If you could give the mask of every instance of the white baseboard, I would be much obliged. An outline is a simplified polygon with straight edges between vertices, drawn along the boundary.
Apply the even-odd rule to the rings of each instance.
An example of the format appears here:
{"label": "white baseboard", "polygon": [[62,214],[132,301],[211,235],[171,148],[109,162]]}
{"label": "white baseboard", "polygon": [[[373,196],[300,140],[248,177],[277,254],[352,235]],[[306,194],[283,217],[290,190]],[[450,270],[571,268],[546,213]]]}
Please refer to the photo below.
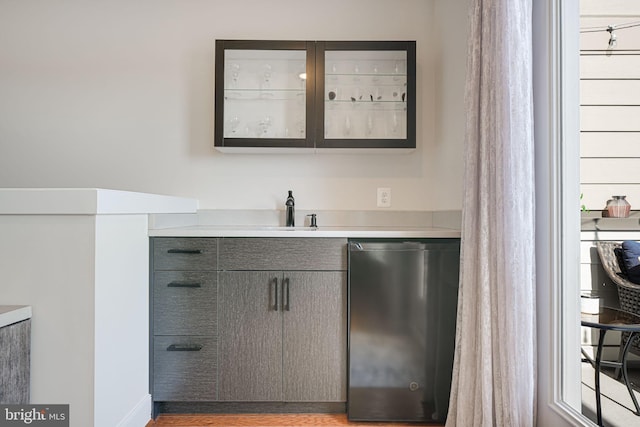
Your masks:
{"label": "white baseboard", "polygon": [[146,426],[151,419],[151,410],[152,404],[151,399],[151,395],[147,393],[140,401],[117,425],[117,427],[142,427]]}

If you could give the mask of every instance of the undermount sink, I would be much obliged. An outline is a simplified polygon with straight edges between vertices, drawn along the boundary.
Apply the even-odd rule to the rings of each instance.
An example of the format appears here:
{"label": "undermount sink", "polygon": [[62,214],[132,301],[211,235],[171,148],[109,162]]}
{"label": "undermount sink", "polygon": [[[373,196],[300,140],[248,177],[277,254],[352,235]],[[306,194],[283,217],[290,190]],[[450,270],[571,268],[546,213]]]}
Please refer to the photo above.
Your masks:
{"label": "undermount sink", "polygon": [[256,226],[255,228],[259,230],[264,230],[285,231],[314,231],[318,229],[317,227],[302,226],[298,227],[275,226],[274,226]]}

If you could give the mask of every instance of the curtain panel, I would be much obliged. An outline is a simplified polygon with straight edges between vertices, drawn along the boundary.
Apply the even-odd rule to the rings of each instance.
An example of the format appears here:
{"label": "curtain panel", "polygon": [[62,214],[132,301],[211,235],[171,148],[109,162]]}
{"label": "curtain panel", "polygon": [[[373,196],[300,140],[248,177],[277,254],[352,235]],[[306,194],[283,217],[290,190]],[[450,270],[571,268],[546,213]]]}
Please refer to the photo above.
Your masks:
{"label": "curtain panel", "polygon": [[535,252],[534,159],[532,75],[532,0],[470,0],[466,98],[465,166],[460,286],[453,377],[447,427],[498,426],[535,426],[536,410]]}

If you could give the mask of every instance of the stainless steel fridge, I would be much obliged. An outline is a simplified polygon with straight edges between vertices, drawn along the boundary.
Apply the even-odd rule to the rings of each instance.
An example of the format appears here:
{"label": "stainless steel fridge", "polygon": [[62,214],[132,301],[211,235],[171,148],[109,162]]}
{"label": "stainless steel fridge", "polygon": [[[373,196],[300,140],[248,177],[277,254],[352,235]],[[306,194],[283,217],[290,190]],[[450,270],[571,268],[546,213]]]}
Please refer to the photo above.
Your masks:
{"label": "stainless steel fridge", "polygon": [[454,352],[460,253],[460,239],[381,239],[350,239],[349,244],[349,377],[347,411],[349,420],[368,421],[399,421],[444,424],[447,414]]}

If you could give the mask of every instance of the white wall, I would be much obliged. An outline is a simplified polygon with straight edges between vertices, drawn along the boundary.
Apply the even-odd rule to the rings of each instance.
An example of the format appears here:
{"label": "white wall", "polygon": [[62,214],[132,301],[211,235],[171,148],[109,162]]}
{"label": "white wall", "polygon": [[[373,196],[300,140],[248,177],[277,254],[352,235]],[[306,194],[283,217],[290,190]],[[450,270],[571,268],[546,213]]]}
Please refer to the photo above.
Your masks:
{"label": "white wall", "polygon": [[93,425],[94,401],[94,296],[94,230],[95,218],[87,215],[70,216],[40,215],[20,216],[0,215],[0,269],[3,277],[0,285],[2,304],[32,305],[30,402],[37,404],[70,404],[71,425],[77,427]]}
{"label": "white wall", "polygon": [[[299,209],[375,209],[376,186],[392,188],[392,210],[461,209],[464,64],[465,60],[466,3],[431,0],[215,0],[117,0],[113,1],[59,0],[1,1],[0,7],[0,187],[102,187],[195,197],[201,200],[201,208],[282,208],[287,190],[293,189]],[[270,39],[388,39],[417,41],[418,150],[410,154],[242,155],[222,154],[212,149],[214,44],[215,38]]]}

